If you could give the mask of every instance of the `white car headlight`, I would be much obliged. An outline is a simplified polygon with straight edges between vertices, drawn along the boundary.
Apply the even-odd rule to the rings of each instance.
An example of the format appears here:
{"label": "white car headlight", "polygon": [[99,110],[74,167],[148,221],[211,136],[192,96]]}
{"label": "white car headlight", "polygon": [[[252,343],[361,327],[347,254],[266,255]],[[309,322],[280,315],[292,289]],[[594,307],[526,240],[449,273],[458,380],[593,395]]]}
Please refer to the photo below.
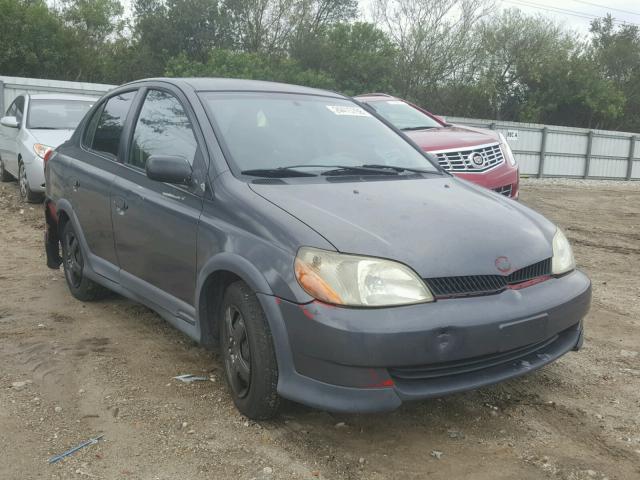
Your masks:
{"label": "white car headlight", "polygon": [[568,240],[562,231],[558,228],[554,236],[552,246],[553,250],[552,265],[552,274],[559,275],[571,271],[575,269],[575,262],[571,246]]}
{"label": "white car headlight", "polygon": [[35,143],[33,147],[34,151],[38,157],[45,159],[44,158],[44,157],[46,153],[49,149],[52,149],[52,147],[43,144]]}
{"label": "white car headlight", "polygon": [[502,133],[499,133],[500,142],[500,146],[503,152],[503,154],[508,160],[511,165],[514,166],[517,164],[516,160],[512,151],[506,139]]}
{"label": "white car headlight", "polygon": [[420,277],[412,270],[403,264],[389,260],[345,254],[307,247],[301,247],[298,252],[295,262],[295,272],[298,282],[308,294],[321,301],[338,305],[368,307],[405,305],[434,301],[433,296]]}

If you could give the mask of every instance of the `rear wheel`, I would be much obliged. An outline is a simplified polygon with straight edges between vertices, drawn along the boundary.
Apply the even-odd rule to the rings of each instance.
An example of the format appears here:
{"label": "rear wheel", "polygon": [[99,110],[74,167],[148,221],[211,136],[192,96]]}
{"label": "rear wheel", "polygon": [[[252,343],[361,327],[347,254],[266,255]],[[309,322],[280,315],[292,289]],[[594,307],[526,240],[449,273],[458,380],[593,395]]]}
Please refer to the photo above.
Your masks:
{"label": "rear wheel", "polygon": [[27,176],[26,171],[25,165],[21,162],[19,164],[19,183],[20,195],[23,201],[30,203],[39,203],[43,201],[44,197],[43,193],[39,192],[33,192],[30,187]]}
{"label": "rear wheel", "polygon": [[232,284],[226,289],[222,305],[221,338],[221,346],[227,380],[235,405],[241,413],[250,418],[258,420],[271,418],[276,415],[280,399],[277,393],[278,371],[273,343],[266,317],[254,292],[242,280]]}
{"label": "rear wheel", "polygon": [[62,244],[63,264],[65,279],[69,289],[73,296],[79,300],[84,301],[92,301],[104,297],[109,291],[84,276],[84,267],[85,261],[78,237],[70,221],[67,221],[64,225],[62,231]]}
{"label": "rear wheel", "polygon": [[3,182],[8,182],[12,180],[13,180],[13,176],[8,172],[6,170],[4,166],[4,162],[0,156],[0,181]]}

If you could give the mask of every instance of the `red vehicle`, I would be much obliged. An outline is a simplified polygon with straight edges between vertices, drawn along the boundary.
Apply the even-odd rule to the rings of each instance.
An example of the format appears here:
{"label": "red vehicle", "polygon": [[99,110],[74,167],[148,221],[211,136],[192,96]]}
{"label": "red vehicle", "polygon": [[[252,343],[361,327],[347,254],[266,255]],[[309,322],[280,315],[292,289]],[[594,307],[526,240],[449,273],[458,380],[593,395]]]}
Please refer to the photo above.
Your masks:
{"label": "red vehicle", "polygon": [[355,97],[358,101],[368,104],[379,114],[405,133],[425,151],[434,154],[437,158],[441,167],[461,178],[491,189],[508,197],[517,199],[519,191],[519,175],[517,163],[509,146],[501,133],[490,130],[448,124],[442,119],[419,107],[403,100],[383,93],[371,93]]}

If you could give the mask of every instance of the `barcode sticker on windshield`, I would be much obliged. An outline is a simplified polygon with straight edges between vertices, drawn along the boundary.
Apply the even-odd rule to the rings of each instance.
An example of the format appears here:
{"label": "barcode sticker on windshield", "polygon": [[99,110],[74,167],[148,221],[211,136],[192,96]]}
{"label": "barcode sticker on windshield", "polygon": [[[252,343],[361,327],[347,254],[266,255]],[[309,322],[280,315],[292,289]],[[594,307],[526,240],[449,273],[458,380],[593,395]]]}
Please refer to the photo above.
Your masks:
{"label": "barcode sticker on windshield", "polygon": [[342,106],[331,105],[327,105],[327,109],[336,115],[345,116],[354,116],[367,117],[372,116],[359,106],[348,106],[340,105]]}

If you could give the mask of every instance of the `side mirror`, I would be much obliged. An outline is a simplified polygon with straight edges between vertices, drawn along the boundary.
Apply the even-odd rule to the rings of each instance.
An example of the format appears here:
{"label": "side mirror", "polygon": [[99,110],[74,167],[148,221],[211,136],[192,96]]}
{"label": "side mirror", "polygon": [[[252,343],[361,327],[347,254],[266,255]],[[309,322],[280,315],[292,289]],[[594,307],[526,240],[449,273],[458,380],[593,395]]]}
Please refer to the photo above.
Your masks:
{"label": "side mirror", "polygon": [[0,124],[7,127],[12,128],[19,128],[20,125],[15,116],[5,116],[0,119]]}
{"label": "side mirror", "polygon": [[148,158],[146,164],[146,174],[148,178],[156,181],[183,185],[187,185],[191,182],[192,169],[191,165],[184,158],[175,156],[169,156],[153,155]]}

